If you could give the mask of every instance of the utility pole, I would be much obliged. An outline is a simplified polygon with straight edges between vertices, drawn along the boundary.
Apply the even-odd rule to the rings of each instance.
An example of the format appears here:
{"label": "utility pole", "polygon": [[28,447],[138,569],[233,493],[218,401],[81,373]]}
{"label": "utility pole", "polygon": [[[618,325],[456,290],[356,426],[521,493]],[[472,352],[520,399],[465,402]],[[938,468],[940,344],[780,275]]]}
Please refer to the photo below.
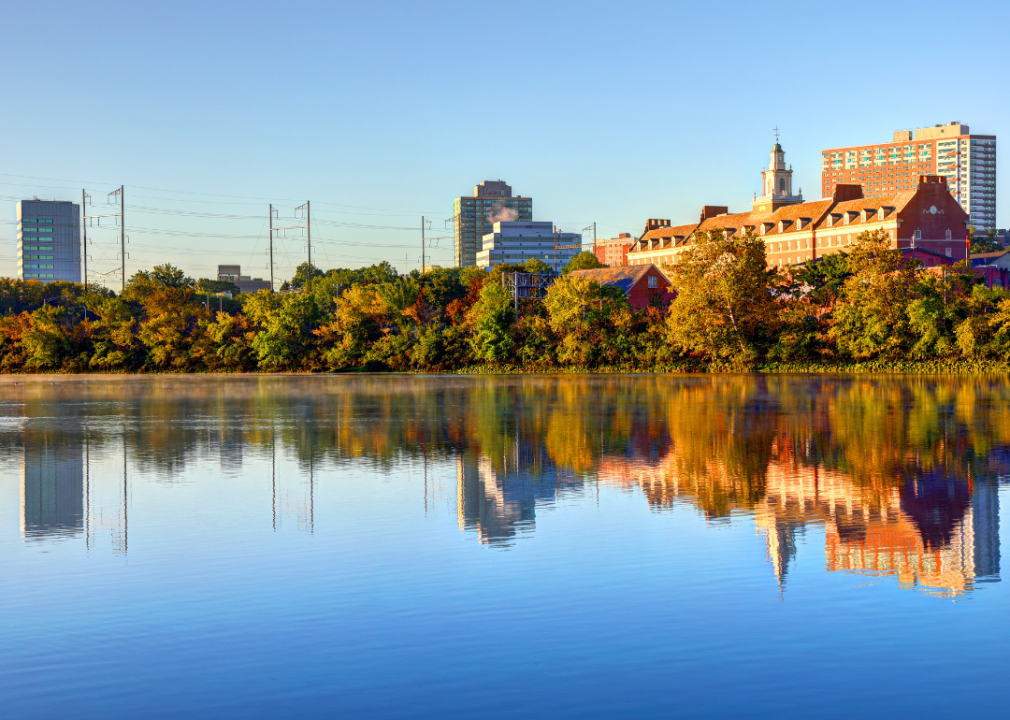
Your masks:
{"label": "utility pole", "polygon": [[[91,195],[82,189],[82,221],[84,228],[85,245],[84,249],[85,259],[85,284],[87,284],[87,275],[86,262],[87,254],[86,229],[91,220],[97,219],[100,228],[101,218],[113,217],[118,219],[120,226],[121,258],[121,277],[123,290],[126,284],[125,277],[125,212],[124,187],[122,186],[117,190],[107,194],[107,205],[113,205],[108,200],[112,198],[118,198],[119,212],[88,215],[86,208],[92,201]],[[101,273],[105,276],[110,273]],[[105,283],[103,278],[103,288]]]}
{"label": "utility pole", "polygon": [[84,281],[85,291],[87,294],[88,288],[87,259],[87,223],[83,221],[86,214],[86,205],[87,195],[86,191],[82,189],[82,203],[81,207],[83,240],[83,259]]}
{"label": "utility pole", "polygon": [[125,200],[124,185],[119,189],[120,203],[121,252],[121,273],[122,285],[125,290],[125,275]]}
{"label": "utility pole", "polygon": [[310,201],[307,201],[305,204],[295,209],[295,216],[297,219],[297,213],[304,210],[305,216],[305,226],[292,226],[289,228],[277,228],[280,229],[299,229],[303,227],[306,231],[307,245],[307,259],[309,264],[312,265],[311,250],[311,233],[310,210]]}
{"label": "utility pole", "polygon": [[554,271],[556,274],[558,270],[557,259],[557,228],[555,224],[553,227],[554,253]]}
{"label": "utility pole", "polygon": [[425,219],[422,215],[421,224],[422,246],[422,253],[421,260],[422,264],[421,269],[422,275],[425,270]]}
{"label": "utility pole", "polygon": [[269,265],[270,273],[271,293],[274,293],[274,274],[273,251],[273,217],[274,213],[272,205],[270,203],[269,210]]}

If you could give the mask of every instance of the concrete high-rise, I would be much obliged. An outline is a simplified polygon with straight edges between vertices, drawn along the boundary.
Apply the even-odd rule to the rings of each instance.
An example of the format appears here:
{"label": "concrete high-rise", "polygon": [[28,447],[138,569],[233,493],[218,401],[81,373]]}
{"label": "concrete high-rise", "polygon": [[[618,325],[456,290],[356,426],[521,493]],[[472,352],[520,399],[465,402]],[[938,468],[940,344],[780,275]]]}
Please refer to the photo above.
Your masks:
{"label": "concrete high-rise", "polygon": [[459,267],[476,266],[476,255],[482,249],[484,235],[493,232],[494,223],[502,221],[532,222],[532,198],[512,195],[512,187],[499,179],[498,181],[487,181],[475,186],[473,197],[460,197],[455,200],[454,216],[455,220],[454,253],[455,265]]}
{"label": "concrete high-rise", "polygon": [[829,198],[838,184],[861,184],[864,196],[869,198],[914,189],[919,175],[938,175],[945,178],[951,194],[968,214],[977,234],[983,234],[996,227],[996,136],[971,134],[968,126],[957,122],[944,125],[895,132],[890,143],[828,149],[822,152],[822,195]]}
{"label": "concrete high-rise", "polygon": [[43,282],[64,281],[82,283],[82,262],[80,205],[66,201],[45,201],[36,199],[19,201],[17,205],[18,239],[18,269],[21,280],[39,280]]}

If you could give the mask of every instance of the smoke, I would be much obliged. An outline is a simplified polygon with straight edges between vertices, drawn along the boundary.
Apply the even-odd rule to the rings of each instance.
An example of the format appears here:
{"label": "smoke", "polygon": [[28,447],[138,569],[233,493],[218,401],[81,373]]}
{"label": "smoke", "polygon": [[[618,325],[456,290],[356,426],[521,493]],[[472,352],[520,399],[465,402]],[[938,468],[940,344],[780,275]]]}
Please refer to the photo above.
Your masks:
{"label": "smoke", "polygon": [[518,211],[512,208],[498,207],[500,208],[493,208],[492,212],[488,214],[487,219],[489,223],[502,222],[509,222],[516,221],[518,217]]}

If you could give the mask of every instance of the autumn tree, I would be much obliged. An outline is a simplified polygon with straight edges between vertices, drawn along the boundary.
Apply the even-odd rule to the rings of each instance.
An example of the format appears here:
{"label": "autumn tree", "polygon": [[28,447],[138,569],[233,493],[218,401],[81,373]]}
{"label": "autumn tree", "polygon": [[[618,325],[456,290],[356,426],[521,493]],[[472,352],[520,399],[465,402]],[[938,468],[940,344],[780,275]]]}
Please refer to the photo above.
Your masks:
{"label": "autumn tree", "polygon": [[744,368],[754,365],[774,335],[778,307],[773,293],[777,279],[777,271],[767,268],[764,241],[749,231],[743,236],[727,237],[722,229],[697,233],[692,244],[681,253],[670,272],[670,279],[677,296],[670,306],[667,320],[668,338],[674,349],[723,365]]}

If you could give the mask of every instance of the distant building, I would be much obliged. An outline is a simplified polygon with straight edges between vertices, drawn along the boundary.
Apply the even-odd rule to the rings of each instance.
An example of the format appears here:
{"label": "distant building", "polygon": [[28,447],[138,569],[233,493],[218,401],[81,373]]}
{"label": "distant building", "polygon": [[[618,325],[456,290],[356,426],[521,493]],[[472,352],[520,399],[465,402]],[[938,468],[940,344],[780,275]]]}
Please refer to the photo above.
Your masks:
{"label": "distant building", "polygon": [[494,222],[503,221],[532,222],[532,199],[528,197],[512,197],[512,187],[500,180],[498,181],[486,181],[474,187],[474,197],[460,197],[455,200],[455,234],[454,241],[455,263],[457,267],[469,267],[477,264],[476,257],[482,246],[482,238],[493,230]]}
{"label": "distant building", "polygon": [[259,278],[252,278],[248,276],[241,275],[240,265],[218,265],[218,281],[224,281],[231,282],[236,285],[241,293],[255,293],[261,290],[272,290],[270,281]]}
{"label": "distant building", "polygon": [[570,260],[581,252],[582,234],[556,232],[552,222],[517,222],[497,222],[493,224],[493,231],[483,236],[482,250],[476,256],[477,267],[487,268],[504,263],[511,264],[521,264],[530,259],[537,258],[548,264],[554,272],[559,272]]}
{"label": "distant building", "polygon": [[[698,221],[673,227],[668,220],[649,220],[642,236],[628,253],[629,265],[673,265],[682,253],[694,244],[697,233],[721,230],[731,237],[740,237],[750,232],[764,239],[768,265],[781,267],[804,264],[829,254],[846,251],[863,232],[883,231],[890,240],[892,248],[901,249],[913,246],[956,260],[965,260],[968,215],[948,190],[945,177],[936,175],[922,175],[899,191],[867,198],[858,184],[836,184],[831,198],[795,204],[787,176],[771,176],[775,182],[786,178],[784,194],[779,192],[777,183],[773,193],[755,199],[751,211],[731,214],[725,206],[705,206]],[[778,143],[773,150],[773,166],[784,167],[784,153]]]}
{"label": "distant building", "polygon": [[621,233],[617,238],[596,240],[593,251],[600,262],[610,267],[621,267],[627,265],[627,253],[636,241],[635,237],[628,233]]}
{"label": "distant building", "polygon": [[603,286],[617,287],[623,290],[631,306],[643,310],[651,305],[664,306],[672,300],[673,296],[669,289],[671,284],[668,278],[654,265],[640,265],[635,267],[594,269],[573,271],[571,275],[594,281]]}
{"label": "distant building", "polygon": [[82,265],[80,219],[80,205],[65,201],[45,201],[36,199],[19,201],[17,205],[18,243],[18,270],[21,280],[39,280],[44,282],[63,281],[82,283]]}
{"label": "distant building", "polygon": [[977,233],[981,235],[996,227],[996,135],[971,135],[967,125],[952,121],[946,125],[895,132],[891,143],[835,148],[822,151],[822,192],[825,197],[831,196],[838,184],[861,184],[866,197],[878,197],[914,189],[917,177],[923,175],[938,175],[945,178],[949,192],[968,215]]}

